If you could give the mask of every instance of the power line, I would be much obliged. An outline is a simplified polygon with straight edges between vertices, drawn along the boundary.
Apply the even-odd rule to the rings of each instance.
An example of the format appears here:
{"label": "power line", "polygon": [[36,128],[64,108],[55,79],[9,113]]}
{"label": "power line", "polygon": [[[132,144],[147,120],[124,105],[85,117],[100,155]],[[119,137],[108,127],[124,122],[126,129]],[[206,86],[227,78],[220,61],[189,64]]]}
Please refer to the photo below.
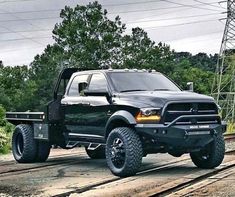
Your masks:
{"label": "power line", "polygon": [[[208,40],[208,38],[206,39],[205,38],[201,39],[198,37],[205,37],[211,35],[216,35],[216,36],[223,33],[223,31],[216,31],[208,33],[207,33],[197,36],[189,36],[181,39],[167,40],[162,41],[165,42],[173,42],[181,40],[192,39],[198,39],[193,41],[193,42],[198,41],[202,41],[206,40],[204,41]],[[210,39],[211,41],[211,38]]]}
{"label": "power line", "polygon": [[20,3],[18,2],[31,1],[35,1],[33,0],[6,0],[8,1],[4,0],[6,1],[0,1],[0,3],[6,3],[17,2]]}
{"label": "power line", "polygon": [[[168,25],[152,26],[153,27],[143,28],[146,30],[152,30],[156,29],[160,27],[167,27],[180,26],[192,24],[201,23],[213,21],[217,21],[219,19],[212,19],[208,20],[204,20],[198,21],[188,22],[176,24]],[[0,42],[11,41],[27,40],[28,39],[36,39],[49,38],[53,38],[50,36],[51,37],[47,36],[43,36],[41,37],[27,37],[16,39],[12,39],[0,40]]]}
{"label": "power line", "polygon": [[27,21],[42,20],[57,19],[63,19],[59,17],[42,17],[40,18],[29,18],[25,19],[25,18],[12,19],[4,20],[0,20],[0,22],[8,22],[23,21]]}
{"label": "power line", "polygon": [[202,23],[214,21],[218,21],[220,19],[211,19],[209,20],[204,20],[198,21],[188,22],[176,24],[168,25],[163,25],[150,27],[148,28],[143,28],[146,30],[152,30],[156,29],[160,27],[167,27],[182,26],[192,24]]}
{"label": "power line", "polygon": [[[167,9],[167,10],[171,9],[175,9],[183,7],[188,7],[200,9],[214,11],[221,11],[219,10],[212,9],[206,8],[199,8],[201,7],[191,6],[182,4],[179,6],[166,7],[160,8],[144,9],[131,10],[127,11],[121,11],[109,13],[110,14],[124,14],[129,13],[144,12],[148,12],[152,11],[163,10]],[[201,4],[194,4],[197,5],[203,5]],[[169,3],[171,2],[166,1]]]}
{"label": "power line", "polygon": [[[49,12],[54,12],[61,11],[61,9],[47,9],[45,10],[36,10],[26,11],[22,11],[10,12],[16,14],[21,14],[34,13]],[[0,14],[1,15],[10,14],[8,13],[3,12],[1,13]]]}
{"label": "power line", "polygon": [[[1,34],[16,33],[23,33],[38,32],[52,31],[52,29],[39,29],[35,30],[30,30],[24,31],[26,30],[18,31],[10,31],[0,32],[0,36]],[[133,21],[129,23],[128,22],[125,24],[134,24],[144,22],[158,21],[162,21],[174,19],[188,18],[186,17],[177,17],[173,18],[169,18],[156,20],[153,20],[149,19],[151,20],[139,21],[140,22],[136,21],[136,22]],[[176,26],[186,24],[190,24],[197,23],[198,21],[194,21],[192,22],[185,23],[181,24],[177,24],[169,25],[168,26]],[[195,16],[191,15],[193,16],[187,16],[190,17],[197,17],[200,15],[193,15]],[[205,22],[212,21],[214,21],[214,19],[210,20],[205,20]],[[165,27],[167,27],[167,25],[164,26]],[[202,22],[204,21],[199,21],[201,22]],[[159,27],[161,26],[156,26]],[[209,13],[208,15],[210,15]],[[202,14],[201,16],[203,16]],[[205,14],[204,16],[206,16]]]}
{"label": "power line", "polygon": [[16,31],[13,32],[12,30],[8,31],[4,31],[0,32],[0,34],[16,33],[25,33],[34,32],[38,32],[42,31],[43,32],[48,31],[52,31],[52,29],[38,29],[34,30],[26,30],[28,31],[24,30]]}
{"label": "power line", "polygon": [[[152,22],[150,21],[162,21],[174,19],[175,21],[175,19],[190,18],[205,16],[208,16],[221,14],[225,14],[226,13],[221,13],[220,12],[216,13],[204,14],[198,15],[194,15],[178,17],[166,18],[157,20],[155,19],[144,20],[138,21],[139,20],[135,21],[127,21],[126,24],[133,23]],[[59,17],[42,17],[40,18],[33,18],[23,19],[25,18],[19,19],[14,19],[4,20],[0,20],[0,22],[7,22],[24,21],[28,21],[41,20],[58,19],[63,19]]]}
{"label": "power line", "polygon": [[[219,10],[211,9],[207,8],[203,8],[197,7],[203,5],[202,3],[190,5],[178,3],[165,0],[159,0],[159,2],[167,2],[169,3],[178,5],[179,6],[166,7],[162,7],[150,9],[141,9],[125,11],[121,11],[109,13],[110,14],[128,13],[141,12],[155,11],[158,10],[172,9],[184,7],[188,7],[200,9],[206,10],[217,11],[221,11]],[[0,13],[0,15],[9,14],[9,13],[16,14],[34,13],[47,12],[54,12],[61,11],[61,9],[48,9],[46,10],[42,10],[24,11],[12,12],[4,13]],[[208,3],[208,5],[217,3],[219,2],[211,2],[213,3]],[[145,2],[143,1],[143,3],[147,3]],[[148,2],[153,2],[151,1],[150,1]],[[106,6],[104,5],[103,5],[101,6]]]}
{"label": "power line", "polygon": [[[212,5],[214,4],[204,2],[200,0],[194,0],[195,2],[200,3],[204,5],[213,7],[218,8],[219,8],[222,9],[220,8],[227,9],[220,6]],[[219,2],[218,3],[219,5]]]}
{"label": "power line", "polygon": [[[23,35],[21,33],[20,36],[22,36],[24,40],[30,40],[40,45],[45,46],[41,43],[35,40],[28,37],[27,37]],[[2,27],[8,30],[8,31],[11,31],[12,33],[17,33],[17,32],[15,32],[14,30],[12,30],[6,27]],[[8,41],[11,41],[11,40],[8,40]],[[0,41],[1,42],[4,40]],[[13,40],[13,39],[12,39]]]}
{"label": "power line", "polygon": [[101,6],[106,6],[108,7],[111,6],[109,7],[113,6],[111,7],[119,6],[134,5],[141,4],[145,3],[143,4],[148,3],[157,3],[161,1],[162,0],[148,0],[150,1],[145,1],[131,2],[127,3],[113,4],[104,4]]}
{"label": "power line", "polygon": [[194,4],[192,5],[179,3],[168,0],[162,0],[160,1],[166,2],[172,4],[178,5],[181,6],[194,8],[198,9],[209,10],[215,11],[219,11],[221,10],[209,9],[211,8],[198,7],[198,5],[204,5],[202,3],[198,4]]}
{"label": "power line", "polygon": [[[131,5],[136,4],[151,3],[156,3],[160,1],[161,0],[148,0],[150,1],[145,1],[131,2],[127,3],[113,4],[103,4],[103,6],[120,6]],[[28,1],[37,1],[35,0],[9,0],[7,1],[0,1],[0,3],[11,3],[16,2],[16,3]]]}
{"label": "power line", "polygon": [[199,17],[210,16],[215,15],[224,14],[226,13],[210,13],[212,14],[207,14],[195,15],[185,16],[177,17],[173,17],[161,19],[152,19],[146,20],[134,21],[130,21],[125,24],[134,24],[138,23],[151,22],[163,21],[170,20],[185,19]]}
{"label": "power line", "polygon": [[3,50],[1,50],[1,54],[4,53],[10,53],[14,51],[18,51],[21,50],[21,51],[33,49],[43,49],[46,47],[41,46],[39,47],[30,47],[17,49]]}
{"label": "power line", "polygon": [[[30,40],[40,45],[41,45],[43,44],[35,40],[28,38],[20,33],[17,33],[20,35],[25,38]],[[10,12],[3,9],[0,9],[1,10],[5,12],[7,12],[11,15],[19,19],[21,19],[21,18],[17,16],[13,13]],[[39,27],[37,25],[30,23],[32,22],[26,22],[33,27]],[[5,26],[2,28],[4,28],[11,31],[11,29],[5,27]],[[14,30],[11,32],[15,33]]]}
{"label": "power line", "polygon": [[[194,15],[182,17],[168,18],[156,20],[150,19],[151,20],[137,21],[128,22],[125,24],[133,24],[145,22],[158,21],[162,21],[174,19],[188,18],[191,17],[193,18],[194,17],[214,15],[217,15],[214,13],[210,14],[200,15]],[[15,33],[24,33],[35,32],[39,32],[52,31],[52,29],[38,29],[34,30],[30,30],[24,31],[26,30],[18,31],[10,31],[0,32],[0,34]],[[193,22],[190,22],[181,24],[167,25],[170,26],[174,26],[186,24],[190,24],[197,23],[197,21]],[[206,23],[208,20],[205,21]],[[209,21],[213,21],[211,20],[209,20]],[[223,14],[222,12],[221,14]],[[200,22],[202,22],[201,20]],[[166,27],[165,25],[164,27]]]}
{"label": "power line", "polygon": [[[124,13],[149,11],[167,9],[171,9],[184,7],[197,8],[202,9],[199,7],[195,7],[202,5],[202,3],[198,4],[191,5],[187,5],[170,1],[168,0],[159,0],[162,1],[170,3],[175,4],[178,6],[171,7],[157,8],[153,9],[135,10],[120,12],[117,13]],[[54,19],[58,17],[46,17],[38,19],[23,19],[18,17],[14,15],[16,13],[9,12],[7,13],[4,14],[10,14],[18,18],[19,19],[7,20],[3,21],[5,20],[0,21],[0,22],[19,21],[25,21],[45,19]],[[185,25],[197,23],[207,22],[213,20],[206,20],[204,21],[199,21],[189,22],[178,24],[169,25],[161,26],[155,26],[147,28],[144,29],[154,29],[158,27],[167,27]],[[50,31],[53,29],[48,29],[44,30],[40,29],[41,30],[23,31],[13,31],[7,28],[6,29],[10,30],[7,32],[0,32],[0,34],[3,33],[16,33],[31,32]],[[37,41],[33,40],[34,39],[41,38],[39,37],[35,38],[36,37],[25,37],[24,35],[20,35],[24,37],[25,38],[15,39],[2,40],[2,42],[6,41],[10,41],[23,40],[30,39],[35,42]],[[157,21],[170,20],[169,17],[168,19],[156,20],[147,20],[141,22]],[[125,4],[121,4],[119,5],[135,4],[133,3],[127,3]],[[116,6],[117,4],[113,5],[115,4],[108,4],[111,6]],[[28,23],[33,26],[35,26],[31,23]],[[48,37],[41,37],[42,38],[50,38]],[[144,2],[138,2],[138,4],[142,3]],[[152,1],[147,1],[150,2],[154,2]],[[27,13],[25,12],[20,12],[23,13]],[[197,17],[195,16],[191,16],[192,17]],[[38,43],[38,42],[36,43],[41,44],[43,43]],[[189,16],[185,18],[189,18]],[[181,17],[179,18],[184,18],[182,17]],[[127,24],[132,24],[130,23],[129,23]],[[207,8],[205,9],[208,10]],[[210,9],[209,10],[213,10],[211,9]],[[26,0],[28,1],[30,0]]]}
{"label": "power line", "polygon": [[[36,41],[32,39],[41,39],[48,38],[48,39],[53,37],[51,36],[40,36],[42,37],[36,36],[38,37],[27,37],[15,39],[8,39],[0,40],[0,42],[4,42],[15,41],[28,40],[28,39],[34,41]],[[42,44],[41,42],[40,44]]]}

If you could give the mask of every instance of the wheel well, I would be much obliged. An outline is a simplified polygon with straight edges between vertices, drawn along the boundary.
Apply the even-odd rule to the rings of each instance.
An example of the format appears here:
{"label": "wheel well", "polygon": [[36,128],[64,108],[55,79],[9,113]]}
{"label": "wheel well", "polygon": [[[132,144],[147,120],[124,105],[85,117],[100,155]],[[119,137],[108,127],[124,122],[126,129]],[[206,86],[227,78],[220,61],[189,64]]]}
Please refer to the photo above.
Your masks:
{"label": "wheel well", "polygon": [[105,138],[106,140],[109,134],[114,128],[121,127],[132,127],[132,125],[128,124],[128,123],[121,119],[115,119],[117,120],[113,120],[108,126],[106,130]]}

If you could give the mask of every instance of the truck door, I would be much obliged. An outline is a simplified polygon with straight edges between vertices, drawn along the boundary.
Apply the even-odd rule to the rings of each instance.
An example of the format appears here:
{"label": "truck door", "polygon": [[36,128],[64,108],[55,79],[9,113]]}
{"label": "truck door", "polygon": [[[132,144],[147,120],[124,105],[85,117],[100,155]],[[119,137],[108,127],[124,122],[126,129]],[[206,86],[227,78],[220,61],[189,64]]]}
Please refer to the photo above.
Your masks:
{"label": "truck door", "polygon": [[84,112],[86,107],[83,102],[83,96],[81,88],[86,88],[89,78],[89,74],[80,74],[82,75],[77,75],[73,77],[72,82],[68,84],[68,89],[64,97],[61,101],[62,108],[64,113],[64,123],[66,131],[70,135],[73,137],[78,137],[80,133],[81,134],[85,132],[85,130],[86,120]]}
{"label": "truck door", "polygon": [[[84,108],[84,117],[86,125],[86,134],[89,135],[93,136],[97,138],[102,137],[103,139],[104,135],[104,132],[106,123],[108,118],[109,118],[110,110],[111,106],[106,97],[107,96],[85,96],[83,100]],[[106,79],[103,73],[94,73],[91,78],[88,87],[88,91],[108,91],[108,84]]]}

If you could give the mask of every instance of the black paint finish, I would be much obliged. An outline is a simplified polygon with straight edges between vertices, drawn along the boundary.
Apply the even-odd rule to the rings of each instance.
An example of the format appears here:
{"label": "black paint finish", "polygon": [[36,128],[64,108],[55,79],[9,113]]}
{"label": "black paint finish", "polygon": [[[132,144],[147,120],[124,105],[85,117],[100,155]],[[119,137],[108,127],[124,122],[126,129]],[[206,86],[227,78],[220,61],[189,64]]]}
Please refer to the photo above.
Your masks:
{"label": "black paint finish", "polygon": [[[184,143],[188,147],[182,147],[191,149],[200,147],[211,141],[216,133],[224,131],[224,126],[221,125],[220,117],[218,115],[218,109],[212,97],[198,94],[191,92],[182,91],[172,83],[171,85],[175,87],[175,91],[163,89],[155,90],[139,90],[127,92],[118,92],[115,87],[110,77],[110,73],[118,72],[122,74],[139,72],[142,73],[149,73],[145,71],[109,70],[91,71],[75,72],[76,70],[69,70],[67,75],[62,73],[56,86],[54,94],[54,100],[47,106],[46,118],[40,121],[49,125],[49,136],[51,143],[61,144],[62,147],[70,141],[104,143],[108,134],[114,127],[121,126],[127,126],[135,128],[143,141],[143,147],[149,145],[153,147],[162,146],[173,148],[174,144]],[[96,95],[85,96],[85,91],[78,90],[78,94],[71,96],[68,95],[70,85],[74,77],[85,74],[89,76],[87,86],[89,94],[89,84],[93,74],[101,74],[106,81],[107,85],[106,90],[104,88],[104,80],[102,83],[102,91]],[[135,118],[142,108],[157,108],[161,115],[161,122],[152,124],[143,123],[141,124],[136,122]],[[196,134],[196,132],[202,130],[184,126],[185,125],[205,125],[205,129],[209,125],[207,129],[210,135],[205,136]],[[63,80],[68,80],[68,76],[70,78],[63,96],[60,96],[58,92],[59,87]],[[16,124],[20,123],[24,123],[24,120],[17,118],[21,115],[14,114],[14,118],[10,113],[6,116],[11,122]],[[195,136],[191,136],[187,135],[190,131],[195,131]],[[26,123],[35,124],[35,122],[29,118]],[[169,120],[169,122],[164,121]]]}

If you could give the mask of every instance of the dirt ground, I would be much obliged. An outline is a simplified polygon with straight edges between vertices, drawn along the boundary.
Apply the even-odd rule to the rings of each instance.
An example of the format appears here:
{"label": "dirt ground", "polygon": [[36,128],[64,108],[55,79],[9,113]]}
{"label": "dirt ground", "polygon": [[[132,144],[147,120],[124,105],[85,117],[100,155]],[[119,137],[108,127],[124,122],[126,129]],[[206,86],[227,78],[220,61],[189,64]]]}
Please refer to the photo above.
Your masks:
{"label": "dirt ground", "polygon": [[[152,168],[152,167],[159,168],[163,165],[168,165],[172,162],[182,160],[180,163],[173,163],[172,167],[156,171],[138,175],[124,179],[120,179],[111,174],[106,164],[106,160],[92,160],[88,158],[83,148],[78,148],[70,150],[53,149],[47,162],[36,164],[17,164],[13,159],[12,154],[0,156],[0,197],[17,196],[53,196],[57,195],[74,197],[75,196],[138,196],[138,194],[146,190],[164,185],[186,177],[192,177],[197,174],[207,173],[207,170],[201,170],[195,167],[187,155],[179,158],[175,158],[167,154],[159,154],[149,155],[143,159],[143,164],[141,170],[146,170]],[[189,196],[235,196],[235,191],[233,186],[235,182],[235,175],[233,173],[225,179],[189,194]],[[234,160],[235,155],[230,155],[225,158],[224,162]],[[106,183],[110,181],[110,183],[103,185],[101,183]]]}
{"label": "dirt ground", "polygon": [[220,197],[234,197],[235,195],[235,173],[234,173],[224,179],[218,181],[204,188],[202,188],[194,192],[189,194],[188,196],[203,196]]}
{"label": "dirt ground", "polygon": [[[11,155],[0,157],[0,196],[8,195],[13,196],[50,196],[82,190],[90,185],[96,185],[110,180],[117,179],[108,169],[105,160],[90,160],[82,147],[74,150],[65,150],[57,149],[53,150],[47,162],[39,164],[19,164],[14,161]],[[159,166],[166,164],[175,159],[173,156],[165,154],[151,155],[143,159],[142,171],[152,165]],[[35,169],[31,169],[32,168],[43,166],[44,165],[51,165],[49,166]],[[4,173],[10,170],[14,172],[11,173]],[[31,170],[27,170],[29,167]],[[22,170],[24,171],[17,171]]]}

